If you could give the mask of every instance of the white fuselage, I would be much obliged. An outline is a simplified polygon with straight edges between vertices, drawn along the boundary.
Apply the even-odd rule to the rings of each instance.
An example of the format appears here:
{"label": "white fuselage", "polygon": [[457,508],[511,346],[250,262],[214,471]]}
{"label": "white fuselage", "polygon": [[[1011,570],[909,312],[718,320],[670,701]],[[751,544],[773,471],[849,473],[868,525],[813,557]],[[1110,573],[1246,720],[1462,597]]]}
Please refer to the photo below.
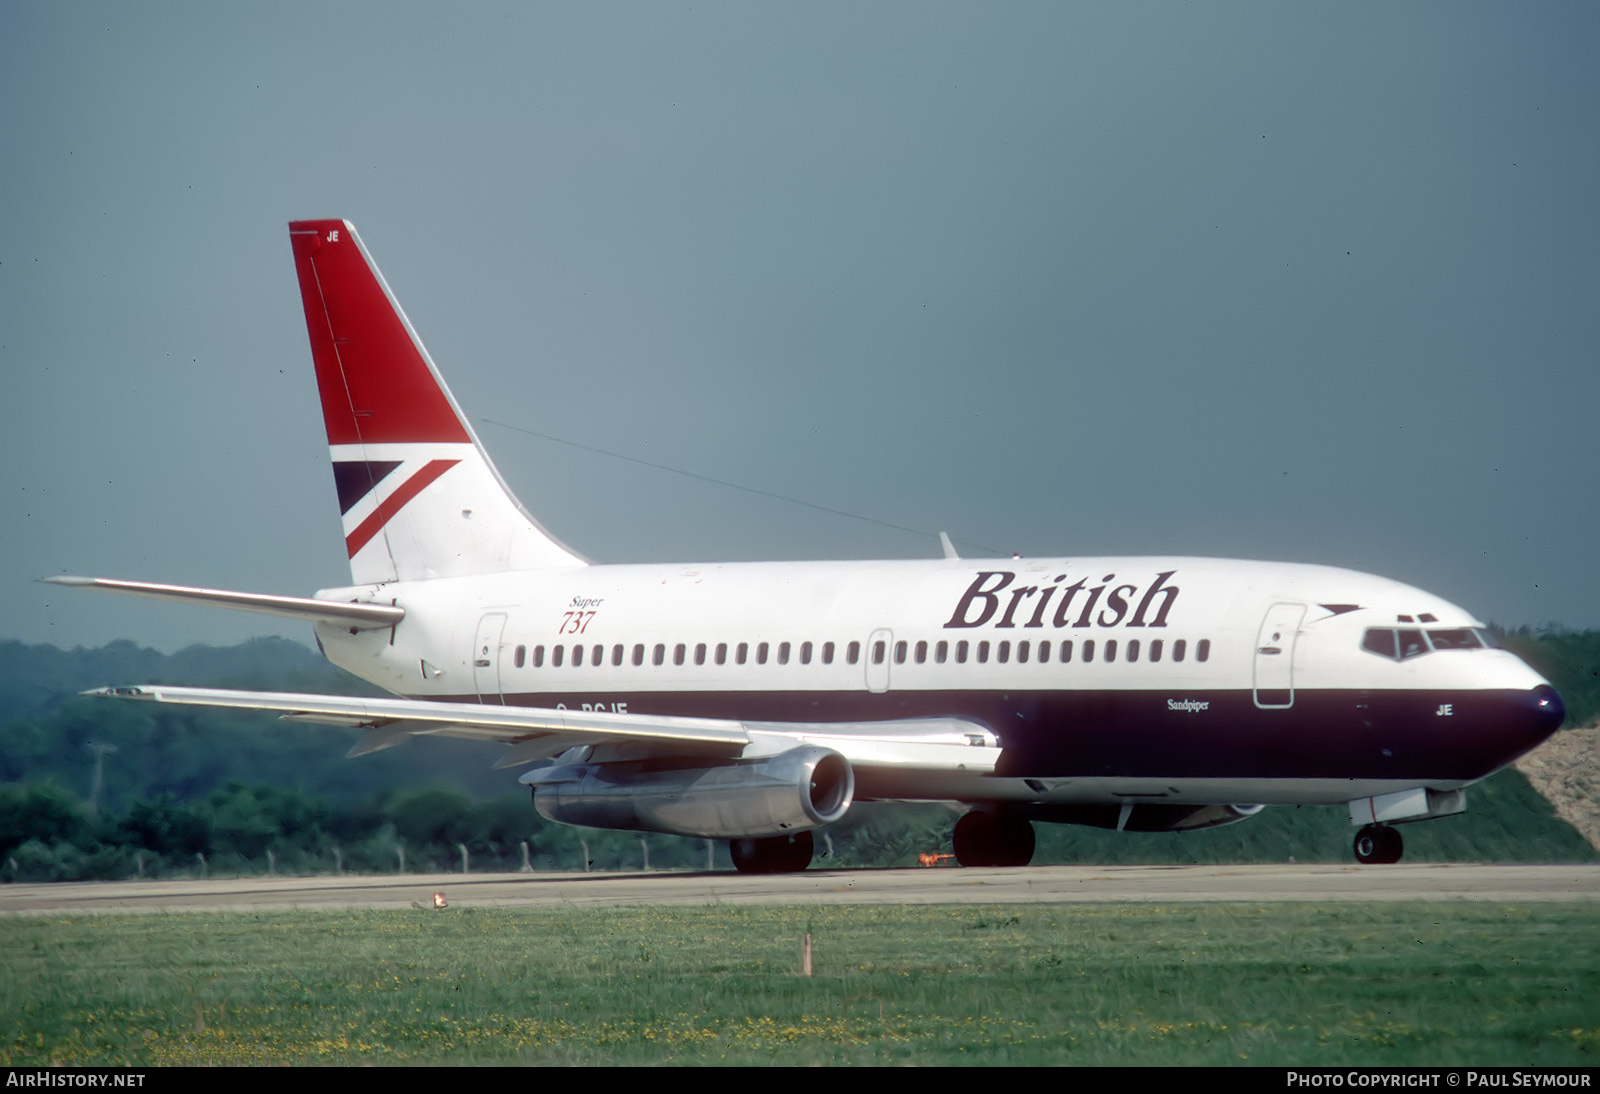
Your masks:
{"label": "white fuselage", "polygon": [[324,625],[318,635],[331,660],[390,691],[415,698],[777,722],[856,723],[954,716],[986,728],[996,741],[958,777],[857,766],[866,795],[973,800],[1335,802],[1422,785],[1447,790],[1485,776],[1527,746],[1517,725],[1495,725],[1542,680],[1517,657],[1479,644],[1399,658],[1362,648],[1373,627],[1476,634],[1483,624],[1461,609],[1421,590],[1369,575],[1320,566],[1207,559],[1151,557],[582,567],[326,591],[323,599],[399,603],[408,613],[399,627],[354,633]]}

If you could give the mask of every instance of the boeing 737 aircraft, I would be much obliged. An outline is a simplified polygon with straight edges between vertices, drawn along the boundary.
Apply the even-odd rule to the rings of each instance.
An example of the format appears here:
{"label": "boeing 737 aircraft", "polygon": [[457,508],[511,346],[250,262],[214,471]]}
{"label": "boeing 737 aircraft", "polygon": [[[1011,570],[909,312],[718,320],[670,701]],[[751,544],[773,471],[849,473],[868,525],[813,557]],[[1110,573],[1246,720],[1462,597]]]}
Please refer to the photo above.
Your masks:
{"label": "boeing 737 aircraft", "polygon": [[802,871],[812,859],[812,834],[864,800],[944,801],[969,807],[954,826],[954,852],[963,865],[1026,865],[1033,854],[1035,820],[1137,831],[1189,830],[1239,821],[1270,804],[1347,805],[1360,862],[1397,862],[1402,841],[1394,825],[1461,812],[1467,788],[1550,736],[1564,716],[1556,690],[1494,641],[1474,615],[1421,590],[1353,571],[1310,565],[1172,557],[965,560],[879,562],[595,565],[563,546],[526,513],[500,476],[349,222],[295,221],[290,230],[351,568],[351,584],[299,598],[94,578],[58,577],[52,581],[307,620],[330,660],[399,697],[371,699],[142,685],[103,689],[113,697],[281,712],[283,718],[363,729],[352,756],[432,733],[501,742],[543,817],[564,823],[725,839],[741,872]]}

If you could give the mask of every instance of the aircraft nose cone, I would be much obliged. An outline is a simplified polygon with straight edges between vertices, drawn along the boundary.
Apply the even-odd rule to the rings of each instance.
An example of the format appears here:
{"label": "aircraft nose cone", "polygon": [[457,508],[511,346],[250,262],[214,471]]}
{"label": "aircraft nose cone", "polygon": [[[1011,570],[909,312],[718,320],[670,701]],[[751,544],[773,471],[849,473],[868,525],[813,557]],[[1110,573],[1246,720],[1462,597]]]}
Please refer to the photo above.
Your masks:
{"label": "aircraft nose cone", "polygon": [[1545,742],[1560,726],[1565,716],[1565,705],[1556,690],[1545,682],[1534,687],[1501,692],[1483,708],[1483,719],[1477,723],[1480,733],[1475,739],[1484,749],[1475,756],[1472,766],[1478,772],[1471,777],[1480,778],[1507,765]]}
{"label": "aircraft nose cone", "polygon": [[1533,689],[1531,695],[1531,713],[1537,725],[1547,735],[1554,732],[1561,724],[1565,716],[1566,708],[1558,692],[1547,683]]}

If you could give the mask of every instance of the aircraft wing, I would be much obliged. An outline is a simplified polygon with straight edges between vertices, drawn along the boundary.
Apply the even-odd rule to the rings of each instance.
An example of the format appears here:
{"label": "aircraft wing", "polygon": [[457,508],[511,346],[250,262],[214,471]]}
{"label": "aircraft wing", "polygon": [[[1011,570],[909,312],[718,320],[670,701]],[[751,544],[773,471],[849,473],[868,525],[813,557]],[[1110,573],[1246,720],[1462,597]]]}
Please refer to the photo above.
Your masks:
{"label": "aircraft wing", "polygon": [[154,702],[276,712],[285,720],[366,729],[366,733],[348,753],[351,757],[387,748],[419,735],[440,735],[504,743],[512,747],[496,767],[525,765],[580,745],[629,743],[652,755],[692,755],[753,758],[810,743],[830,748],[855,764],[952,770],[991,770],[1000,748],[994,734],[979,724],[955,717],[867,723],[769,723],[644,714],[296,693],[279,693],[155,685],[94,688],[82,694]]}
{"label": "aircraft wing", "polygon": [[[414,735],[441,735],[521,745],[536,740],[553,752],[580,744],[621,741],[649,741],[697,746],[696,750],[739,754],[751,739],[739,723],[718,720],[660,716],[645,716],[526,707],[293,693],[276,693],[155,685],[95,689],[82,694],[167,703],[277,712],[286,720],[367,729],[367,734],[349,753],[356,756],[388,747]],[[527,750],[531,760],[544,750]]]}

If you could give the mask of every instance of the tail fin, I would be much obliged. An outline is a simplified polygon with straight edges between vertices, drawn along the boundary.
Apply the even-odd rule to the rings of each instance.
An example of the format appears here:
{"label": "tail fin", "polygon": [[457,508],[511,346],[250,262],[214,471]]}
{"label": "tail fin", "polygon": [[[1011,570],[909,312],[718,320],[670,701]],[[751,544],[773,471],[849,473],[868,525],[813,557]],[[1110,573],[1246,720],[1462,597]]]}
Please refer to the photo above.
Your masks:
{"label": "tail fin", "polygon": [[498,474],[351,224],[341,220],[292,221],[290,230],[354,584],[584,565],[584,561],[544,531],[525,511]]}

